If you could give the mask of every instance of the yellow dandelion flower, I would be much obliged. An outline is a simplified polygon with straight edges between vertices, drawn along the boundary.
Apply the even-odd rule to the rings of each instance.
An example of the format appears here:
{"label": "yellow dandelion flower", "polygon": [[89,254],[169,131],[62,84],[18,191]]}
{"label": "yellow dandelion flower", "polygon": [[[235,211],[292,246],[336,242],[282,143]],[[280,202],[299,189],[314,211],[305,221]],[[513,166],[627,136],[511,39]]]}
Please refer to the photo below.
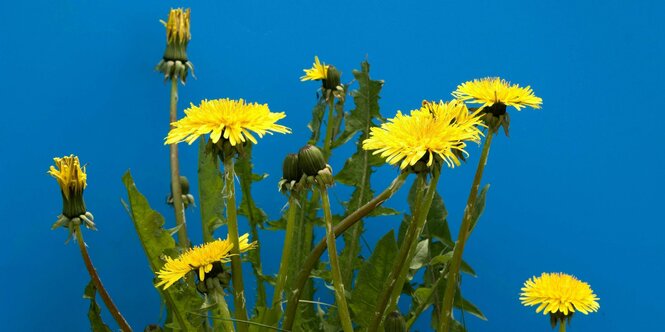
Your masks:
{"label": "yellow dandelion flower", "polygon": [[167,43],[185,43],[191,40],[190,25],[190,9],[183,10],[181,7],[176,9],[170,9],[169,16],[167,22],[161,22],[165,25],[167,32]]}
{"label": "yellow dandelion flower", "polygon": [[305,75],[300,77],[300,81],[317,80],[323,80],[327,78],[328,71],[329,65],[322,64],[319,60],[318,56],[315,56],[315,61],[312,68],[308,69],[304,69]]}
{"label": "yellow dandelion flower", "polygon": [[486,77],[488,78],[478,79],[460,84],[452,94],[457,100],[467,101],[471,103],[483,104],[481,108],[490,106],[499,103],[509,106],[514,106],[518,111],[523,107],[530,107],[538,109],[541,107],[542,99],[534,95],[533,91],[530,86],[522,87],[516,84],[512,85],[507,81],[497,77]]}
{"label": "yellow dandelion flower", "polygon": [[390,164],[396,164],[401,161],[400,168],[410,167],[423,158],[427,158],[427,166],[431,166],[435,156],[440,157],[450,168],[460,164],[458,153],[465,153],[466,141],[479,142],[482,134],[478,126],[483,126],[478,112],[471,114],[464,103],[460,101],[442,102],[424,102],[421,109],[411,111],[409,115],[403,115],[399,110],[396,116],[380,126],[371,128],[370,137],[363,141],[363,149],[368,150],[375,150],[373,154],[378,154]]}
{"label": "yellow dandelion flower", "polygon": [[588,284],[577,279],[573,276],[562,273],[544,273],[539,277],[534,277],[526,281],[519,298],[524,306],[531,306],[538,305],[536,313],[550,314],[554,315],[560,313],[565,316],[572,315],[576,310],[586,315],[590,312],[596,312],[599,308],[598,298]]}
{"label": "yellow dandelion flower", "polygon": [[[166,262],[157,274],[159,281],[155,286],[166,289],[185,276],[192,271],[197,271],[200,282],[205,279],[205,274],[211,271],[214,263],[218,262],[223,263],[230,261],[231,253],[233,246],[231,241],[228,237],[224,240],[219,239],[188,250],[175,259],[166,256]],[[245,234],[239,238],[240,253],[246,252],[252,249],[256,248],[256,242],[248,243],[249,234]]]}
{"label": "yellow dandelion flower", "polygon": [[173,127],[168,134],[165,144],[172,144],[185,141],[191,145],[201,135],[209,133],[213,143],[217,143],[221,137],[229,141],[232,146],[248,140],[256,145],[257,141],[252,132],[261,137],[272,132],[283,133],[290,133],[291,129],[275,123],[286,116],[284,112],[276,113],[270,112],[267,104],[247,103],[242,99],[238,100],[227,99],[203,100],[199,106],[192,104],[185,111],[186,117],[172,123]]}
{"label": "yellow dandelion flower", "polygon": [[85,171],[85,166],[81,167],[78,157],[74,155],[71,155],[60,158],[54,158],[55,166],[50,166],[48,173],[56,179],[65,198],[69,200],[71,196],[82,193],[87,185],[87,175]]}

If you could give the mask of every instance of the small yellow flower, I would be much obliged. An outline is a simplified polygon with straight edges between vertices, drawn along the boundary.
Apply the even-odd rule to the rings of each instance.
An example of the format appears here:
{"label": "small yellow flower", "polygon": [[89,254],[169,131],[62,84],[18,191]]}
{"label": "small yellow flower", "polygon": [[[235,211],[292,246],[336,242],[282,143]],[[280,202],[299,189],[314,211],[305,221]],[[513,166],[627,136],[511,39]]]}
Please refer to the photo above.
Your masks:
{"label": "small yellow flower", "polygon": [[512,85],[508,82],[497,77],[486,77],[488,78],[478,79],[460,84],[452,94],[457,100],[467,101],[471,103],[483,104],[480,108],[488,107],[498,103],[508,106],[514,106],[518,111],[523,107],[530,107],[538,109],[541,107],[542,99],[534,95],[530,85],[523,88],[516,84]]}
{"label": "small yellow flower", "polygon": [[329,65],[321,64],[319,60],[318,56],[315,56],[315,61],[312,68],[308,69],[304,69],[305,75],[300,77],[300,81],[317,80],[325,80],[327,77]]}
{"label": "small yellow flower", "polygon": [[87,175],[85,172],[85,166],[81,167],[78,157],[74,155],[71,155],[60,158],[54,158],[55,166],[50,166],[48,173],[56,179],[60,187],[62,192],[66,199],[70,199],[71,196],[82,193],[87,185]]}
{"label": "small yellow flower", "polygon": [[199,106],[190,103],[190,108],[185,110],[186,117],[172,123],[173,127],[168,134],[165,144],[172,144],[185,141],[191,145],[201,135],[209,133],[213,143],[217,143],[221,137],[229,141],[232,146],[248,140],[255,144],[258,142],[251,132],[261,137],[267,133],[272,135],[272,132],[283,133],[290,133],[291,129],[275,123],[286,116],[284,112],[276,113],[270,112],[267,104],[247,103],[242,99],[238,100],[225,99],[203,100]]}
{"label": "small yellow flower", "polygon": [[[230,261],[231,253],[233,246],[232,241],[228,238],[224,240],[219,239],[188,250],[175,259],[166,256],[166,262],[157,274],[159,281],[155,286],[166,289],[185,276],[192,271],[197,271],[199,280],[203,282],[206,273],[211,271],[214,263],[218,262],[223,263]],[[240,254],[256,248],[256,242],[248,243],[249,234],[244,234],[239,238]]]}
{"label": "small yellow flower", "polygon": [[526,281],[520,295],[520,299],[525,306],[531,306],[538,305],[536,313],[550,314],[554,315],[560,313],[565,316],[572,315],[576,310],[586,315],[590,312],[595,312],[599,309],[598,298],[588,284],[577,279],[573,276],[562,273],[544,273],[539,277],[534,277]]}
{"label": "small yellow flower", "polygon": [[166,28],[167,32],[167,43],[186,43],[191,40],[190,25],[190,9],[183,10],[181,7],[176,9],[170,9],[169,16],[167,22],[161,21]]}
{"label": "small yellow flower", "polygon": [[478,126],[483,126],[478,112],[471,114],[464,103],[460,101],[424,103],[421,109],[411,111],[410,115],[403,115],[399,110],[396,116],[380,126],[371,128],[370,137],[363,141],[363,149],[368,150],[375,150],[373,154],[379,154],[390,164],[395,164],[401,161],[400,169],[411,166],[426,156],[427,160],[427,166],[431,166],[435,155],[441,158],[450,168],[460,164],[457,154],[461,152],[465,154],[466,141],[479,142],[482,134]]}

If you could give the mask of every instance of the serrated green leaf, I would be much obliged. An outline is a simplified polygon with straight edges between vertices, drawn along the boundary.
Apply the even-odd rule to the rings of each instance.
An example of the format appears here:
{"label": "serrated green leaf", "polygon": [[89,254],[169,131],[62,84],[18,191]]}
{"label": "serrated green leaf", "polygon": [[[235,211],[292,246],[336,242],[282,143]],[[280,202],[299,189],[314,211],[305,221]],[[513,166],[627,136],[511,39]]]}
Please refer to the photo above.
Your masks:
{"label": "serrated green leaf", "polygon": [[[129,203],[123,203],[134,224],[153,272],[158,272],[164,263],[162,256],[166,255],[174,258],[178,255],[175,242],[169,233],[163,228],[164,218],[157,212],[151,208],[146,198],[139,191],[129,171],[121,177],[127,190]],[[171,312],[170,317],[176,316],[181,318],[173,324],[179,325],[181,321],[187,330],[195,331],[203,327],[203,317],[197,313],[203,301],[196,291],[185,283],[177,283],[165,290],[156,288],[166,303],[167,309]]]}
{"label": "serrated green leaf", "polygon": [[459,288],[455,295],[454,302],[454,306],[479,318],[483,320],[487,320],[487,319],[477,306],[472,303],[466,299],[460,296],[460,292]]}
{"label": "serrated green leaf", "polygon": [[426,239],[417,243],[416,250],[415,254],[409,265],[409,269],[414,270],[420,269],[423,266],[427,265],[430,261],[429,256],[428,240]]}
{"label": "serrated green leaf", "polygon": [[218,158],[207,145],[205,138],[201,138],[199,142],[198,167],[198,177],[201,217],[203,232],[204,242],[211,242],[214,238],[214,232],[218,227],[227,224],[223,215],[224,203],[222,192],[224,184]]}
{"label": "serrated green leaf", "polygon": [[428,301],[432,293],[432,289],[427,287],[421,287],[416,289],[413,293],[413,297],[417,304],[422,304]]}
{"label": "serrated green leaf", "polygon": [[308,127],[312,133],[308,144],[315,145],[319,141],[321,129],[321,126],[325,112],[326,104],[321,102],[317,102],[312,111],[312,120],[309,122]]}
{"label": "serrated green leaf", "polygon": [[400,212],[394,209],[387,207],[381,206],[379,206],[373,210],[367,215],[371,217],[388,216],[398,215],[401,213]]}
{"label": "serrated green leaf", "polygon": [[486,205],[486,196],[490,186],[491,185],[487,184],[481,190],[476,199],[473,212],[471,215],[470,232],[474,229],[484,210]]}
{"label": "serrated green leaf", "polygon": [[349,306],[354,316],[354,322],[361,326],[366,327],[369,325],[376,304],[376,300],[382,292],[383,285],[387,278],[398,250],[397,244],[394,237],[394,231],[390,230],[387,234],[382,237],[377,244],[372,254],[359,271],[356,285],[352,292],[352,295],[349,301]]}
{"label": "serrated green leaf", "polygon": [[85,288],[83,297],[90,300],[89,310],[87,315],[90,323],[91,329],[94,332],[109,332],[113,331],[104,323],[101,317],[101,310],[100,306],[96,302],[96,289],[93,282],[91,280]]}
{"label": "serrated green leaf", "polygon": [[448,251],[447,253],[435,256],[430,260],[429,265],[446,264],[451,260],[453,255],[453,251]]}

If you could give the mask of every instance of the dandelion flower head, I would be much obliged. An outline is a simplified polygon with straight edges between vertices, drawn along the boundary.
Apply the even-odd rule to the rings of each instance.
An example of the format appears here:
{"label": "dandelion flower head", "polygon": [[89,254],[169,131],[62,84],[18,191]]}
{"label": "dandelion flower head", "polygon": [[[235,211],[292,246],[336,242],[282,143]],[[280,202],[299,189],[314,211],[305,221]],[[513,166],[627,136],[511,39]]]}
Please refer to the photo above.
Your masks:
{"label": "dandelion flower head", "polygon": [[171,144],[183,141],[192,144],[201,135],[209,134],[213,143],[217,143],[223,136],[233,146],[248,140],[255,144],[258,142],[252,133],[262,137],[273,132],[282,133],[290,133],[291,129],[275,123],[286,116],[284,112],[274,113],[270,111],[267,104],[247,103],[242,99],[236,100],[226,99],[203,100],[199,106],[192,104],[185,111],[186,117],[172,123],[173,127],[168,134],[165,144]]}

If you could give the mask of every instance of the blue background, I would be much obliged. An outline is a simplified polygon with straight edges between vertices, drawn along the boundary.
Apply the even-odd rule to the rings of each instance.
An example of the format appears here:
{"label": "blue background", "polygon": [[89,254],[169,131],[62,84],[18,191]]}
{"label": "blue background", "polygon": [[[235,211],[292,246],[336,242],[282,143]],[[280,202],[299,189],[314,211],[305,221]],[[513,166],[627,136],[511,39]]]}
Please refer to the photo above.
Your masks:
{"label": "blue background", "polygon": [[[0,325],[5,330],[87,331],[87,301],[80,298],[88,278],[75,244],[63,245],[67,233],[48,229],[62,208],[56,182],[45,174],[54,157],[76,153],[88,164],[89,186],[85,194],[88,207],[95,215],[100,231],[85,233],[94,261],[110,293],[136,331],[160,319],[159,299],[134,228],[119,202],[126,194],[119,177],[130,168],[140,188],[172,226],[172,212],[162,203],[168,191],[168,149],[162,143],[168,129],[168,88],[153,69],[164,49],[164,28],[159,22],[172,6],[192,6],[192,41],[188,50],[198,78],[180,89],[181,107],[204,98],[232,97],[268,103],[273,111],[284,111],[289,116],[282,122],[293,129],[293,135],[274,135],[261,140],[255,150],[255,170],[272,174],[254,190],[261,206],[275,219],[286,200],[274,190],[283,156],[301,146],[310,135],[306,126],[318,84],[297,81],[315,55],[341,69],[345,81],[366,56],[372,65],[372,77],[386,80],[380,103],[384,117],[417,107],[422,99],[448,99],[459,82],[494,74],[532,88],[544,101],[543,110],[512,111],[511,137],[494,140],[484,183],[492,183],[486,211],[464,254],[480,275],[463,281],[464,294],[483,310],[489,322],[466,315],[469,331],[550,331],[548,319],[519,304],[518,292],[525,279],[545,271],[566,271],[590,283],[600,298],[600,312],[585,317],[577,314],[569,331],[652,330],[661,325],[664,263],[662,215],[663,188],[662,105],[665,47],[662,26],[663,2],[576,1],[572,2],[422,2],[418,5],[392,1],[292,1],[287,3],[252,1],[143,2],[38,0],[5,2],[0,13],[0,98],[3,118],[0,122],[2,192],[0,201],[3,218],[0,266]],[[449,210],[455,235],[480,148],[471,145],[469,165],[445,172],[440,187]],[[263,232],[264,270],[276,273],[283,233]],[[398,226],[399,217],[368,221],[366,237],[372,244],[391,227]],[[197,146],[181,145],[182,173],[195,180]],[[374,189],[383,188],[397,171],[386,165],[375,178]],[[196,243],[201,239],[197,210],[188,212],[190,234]],[[333,166],[338,171],[353,147],[338,151]],[[388,203],[403,212],[406,189]],[[349,190],[337,185],[332,199],[344,200]],[[428,330],[426,318],[417,327]]]}

